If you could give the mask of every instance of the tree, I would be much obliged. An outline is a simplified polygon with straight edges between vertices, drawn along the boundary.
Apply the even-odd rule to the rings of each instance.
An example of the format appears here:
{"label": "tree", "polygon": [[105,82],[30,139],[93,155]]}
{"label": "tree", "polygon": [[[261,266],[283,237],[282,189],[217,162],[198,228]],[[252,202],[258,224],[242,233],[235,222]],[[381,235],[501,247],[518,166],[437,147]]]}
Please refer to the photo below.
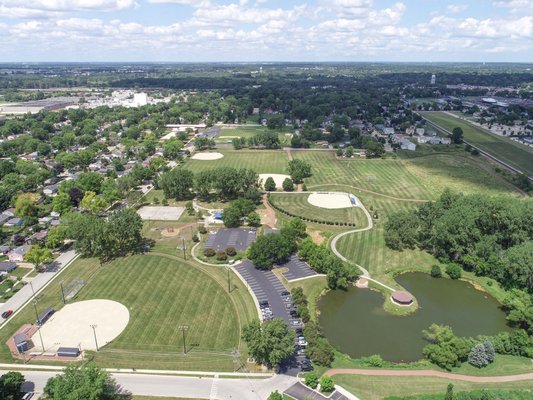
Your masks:
{"label": "tree", "polygon": [[159,178],[158,183],[167,198],[174,198],[177,200],[185,200],[190,198],[192,194],[191,189],[192,191],[194,180],[194,175],[190,170],[182,168],[177,168],[162,174]]}
{"label": "tree", "polygon": [[306,178],[311,176],[312,174],[311,168],[311,164],[303,160],[296,159],[288,161],[288,172],[292,179],[296,183],[300,183]]}
{"label": "tree", "polygon": [[509,248],[505,255],[505,260],[507,275],[511,286],[524,288],[533,294],[533,240],[519,245]]}
{"label": "tree", "polygon": [[382,156],[385,152],[383,144],[377,141],[373,140],[369,140],[365,145],[364,143],[365,154],[366,158],[378,158]]}
{"label": "tree", "polygon": [[140,250],[142,242],[142,237],[141,233],[143,224],[141,217],[132,209],[128,208],[114,212],[109,218],[105,232],[106,233],[105,238],[113,246],[109,246],[110,252],[107,256],[108,259],[132,253],[136,253]]}
{"label": "tree", "polygon": [[446,273],[448,274],[451,279],[460,279],[462,275],[462,269],[460,265],[453,263],[451,263],[446,266]]}
{"label": "tree", "polygon": [[283,395],[281,394],[276,390],[269,395],[268,400],[283,400]]}
{"label": "tree", "polygon": [[20,217],[35,217],[37,214],[37,209],[36,205],[37,197],[34,193],[21,193],[17,198],[15,202],[16,214]]}
{"label": "tree", "polygon": [[451,384],[448,384],[444,400],[455,400],[454,389],[453,391],[454,385],[450,383]]}
{"label": "tree", "polygon": [[289,257],[294,248],[294,243],[290,243],[282,234],[270,234],[259,236],[249,249],[247,251],[248,258],[253,262],[256,267],[263,269],[271,269],[274,264],[279,264],[285,262]]}
{"label": "tree", "polygon": [[254,212],[252,212],[248,214],[247,219],[248,225],[253,227],[257,227],[261,226],[261,219],[258,213]]}
{"label": "tree", "polygon": [[52,205],[53,211],[57,212],[61,215],[65,214],[71,210],[72,209],[72,205],[70,196],[66,193],[59,193],[58,195],[53,198]]}
{"label": "tree", "polygon": [[241,220],[242,216],[241,213],[238,208],[230,206],[224,210],[222,217],[222,221],[223,221],[225,226],[229,228],[233,228],[238,227],[241,225]]}
{"label": "tree", "polygon": [[84,196],[84,192],[80,189],[75,186],[70,188],[68,192],[71,202],[74,207],[78,207],[80,203]]}
{"label": "tree", "polygon": [[51,262],[53,259],[53,255],[50,249],[42,247],[38,245],[32,245],[25,255],[24,254],[24,259],[29,262],[34,264],[36,269],[39,270],[43,264]]}
{"label": "tree", "polygon": [[478,368],[482,368],[488,365],[489,363],[486,353],[484,345],[481,343],[477,343],[472,349],[469,354],[468,358],[468,362],[472,365]]}
{"label": "tree", "polygon": [[283,182],[282,183],[282,187],[284,191],[290,192],[294,191],[294,186],[293,181],[289,178],[285,178]]}
{"label": "tree", "polygon": [[454,127],[452,131],[452,143],[457,144],[461,144],[463,141],[463,130],[459,127]]}
{"label": "tree", "polygon": [[75,400],[80,399],[103,400],[119,400],[121,395],[115,381],[111,377],[109,373],[93,364],[87,364],[79,366],[75,365],[66,367],[63,373],[49,379],[43,391],[49,400]]}
{"label": "tree", "polygon": [[216,143],[213,139],[205,138],[196,138],[194,142],[194,147],[195,145],[196,150],[201,151],[208,149],[212,149],[216,147]]}
{"label": "tree", "polygon": [[269,367],[277,367],[294,353],[294,340],[295,334],[281,318],[275,318],[267,323],[261,324],[258,320],[254,320],[247,325],[243,327],[242,336],[248,346],[248,350],[251,355],[258,363],[267,365]]}
{"label": "tree", "polygon": [[24,394],[22,389],[25,379],[23,375],[19,372],[10,371],[0,376],[0,391],[2,396],[1,399],[4,400],[21,400]]}
{"label": "tree", "polygon": [[80,208],[89,212],[93,214],[96,214],[105,210],[109,205],[104,198],[91,191],[87,191],[84,196],[79,205]]}
{"label": "tree", "polygon": [[345,155],[347,158],[351,158],[353,156],[354,152],[354,148],[351,146],[349,146],[346,148]]}
{"label": "tree", "polygon": [[308,372],[310,373],[306,373],[304,377],[305,384],[313,389],[314,389],[318,386],[319,380],[315,372]]}
{"label": "tree", "polygon": [[184,145],[181,141],[175,138],[166,141],[163,145],[163,154],[165,158],[173,160],[177,158]]}
{"label": "tree", "polygon": [[507,320],[512,324],[522,328],[527,329],[530,334],[533,334],[533,296],[526,292],[515,288],[513,288],[506,293],[503,301],[503,305],[507,313]]}
{"label": "tree", "polygon": [[335,389],[334,383],[331,377],[329,376],[323,376],[320,380],[320,388],[321,392],[330,393],[334,391]]}
{"label": "tree", "polygon": [[385,224],[385,232],[384,236],[386,245],[394,250],[413,249],[416,244],[417,231],[419,223],[412,213],[404,211],[391,214]]}
{"label": "tree", "polygon": [[440,278],[442,277],[442,273],[441,269],[439,265],[432,265],[431,270],[431,276],[435,278]]}
{"label": "tree", "polygon": [[276,185],[274,180],[272,177],[268,177],[265,181],[264,185],[264,189],[267,191],[276,191]]}
{"label": "tree", "polygon": [[61,245],[66,238],[67,233],[67,229],[63,226],[56,226],[58,227],[51,228],[48,232],[46,240],[46,247],[50,249],[55,249],[61,246]]}

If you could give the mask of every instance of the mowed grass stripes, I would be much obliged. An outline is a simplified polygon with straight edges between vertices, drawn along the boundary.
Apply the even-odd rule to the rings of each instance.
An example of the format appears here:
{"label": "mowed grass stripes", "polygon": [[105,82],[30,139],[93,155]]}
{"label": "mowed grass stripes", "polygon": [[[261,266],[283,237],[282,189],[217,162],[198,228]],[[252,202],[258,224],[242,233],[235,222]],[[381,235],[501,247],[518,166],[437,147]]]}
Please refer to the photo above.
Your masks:
{"label": "mowed grass stripes", "polygon": [[198,350],[230,351],[237,346],[239,338],[239,326],[233,304],[221,286],[209,276],[194,268],[162,256],[143,255],[118,259],[103,268],[80,294],[78,300],[101,298],[115,300],[125,305],[130,310],[130,321],[124,332],[111,344],[106,347],[110,349],[168,351],[181,350],[182,336],[179,325],[188,325],[187,338],[188,344]]}
{"label": "mowed grass stripes", "polygon": [[359,208],[352,207],[340,209],[328,209],[315,206],[308,202],[309,193],[296,194],[276,193],[271,193],[270,198],[270,202],[284,210],[298,216],[308,218],[312,218],[335,223],[355,223],[357,227],[364,227],[368,223],[363,211]]}
{"label": "mowed grass stripes", "polygon": [[250,168],[259,174],[264,173],[273,173],[286,174],[288,161],[287,154],[284,150],[273,151],[267,150],[215,150],[225,155],[222,159],[208,161],[188,159],[184,166],[194,172],[197,172],[222,167],[245,168]]}
{"label": "mowed grass stripes", "polygon": [[370,160],[364,159],[336,160],[334,152],[324,151],[293,151],[293,157],[307,161],[312,165],[313,176],[305,180],[308,189],[314,185],[341,184],[361,188],[390,196],[401,198],[430,199],[430,193],[420,184],[419,179],[408,172],[400,159],[382,159]]}

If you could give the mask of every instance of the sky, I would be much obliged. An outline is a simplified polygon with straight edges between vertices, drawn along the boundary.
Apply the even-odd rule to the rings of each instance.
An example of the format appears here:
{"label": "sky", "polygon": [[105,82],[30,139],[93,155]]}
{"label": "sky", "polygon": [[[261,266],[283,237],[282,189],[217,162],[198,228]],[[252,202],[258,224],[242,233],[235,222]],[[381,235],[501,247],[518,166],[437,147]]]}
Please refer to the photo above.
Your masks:
{"label": "sky", "polygon": [[184,62],[321,61],[508,62],[533,62],[533,0],[253,0],[0,0],[0,62],[71,61]]}

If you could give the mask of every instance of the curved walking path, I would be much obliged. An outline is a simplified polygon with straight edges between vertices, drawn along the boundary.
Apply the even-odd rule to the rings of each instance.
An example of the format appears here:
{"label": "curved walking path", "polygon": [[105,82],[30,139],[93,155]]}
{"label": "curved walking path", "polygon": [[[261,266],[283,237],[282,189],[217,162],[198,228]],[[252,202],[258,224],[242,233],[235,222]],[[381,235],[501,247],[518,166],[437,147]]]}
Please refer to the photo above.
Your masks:
{"label": "curved walking path", "polygon": [[276,226],[276,222],[277,222],[275,210],[271,207],[268,201],[268,194],[264,194],[262,198],[262,203],[264,206],[267,212],[267,222],[266,224],[271,228],[275,228]]}
{"label": "curved walking path", "polygon": [[511,382],[529,380],[533,380],[533,373],[515,375],[495,376],[474,376],[450,373],[441,371],[429,370],[382,370],[360,369],[331,369],[326,371],[325,375],[330,376],[341,374],[352,375],[379,376],[423,376],[436,377],[463,381],[475,383],[494,383]]}

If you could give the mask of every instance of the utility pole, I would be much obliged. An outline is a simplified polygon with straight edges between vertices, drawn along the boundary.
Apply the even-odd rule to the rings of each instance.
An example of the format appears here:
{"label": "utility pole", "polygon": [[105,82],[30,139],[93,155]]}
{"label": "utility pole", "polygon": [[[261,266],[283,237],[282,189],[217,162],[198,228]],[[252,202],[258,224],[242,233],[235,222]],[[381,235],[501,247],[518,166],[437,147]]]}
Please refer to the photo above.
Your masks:
{"label": "utility pole", "polygon": [[93,330],[94,337],[96,348],[97,353],[99,350],[96,334],[96,330],[97,326],[96,324],[91,324],[90,326]]}
{"label": "utility pole", "polygon": [[65,297],[64,293],[63,282],[60,283],[61,291],[62,299],[64,304],[66,304]]}
{"label": "utility pole", "polygon": [[230,269],[227,265],[226,267],[227,271],[228,290],[228,293],[231,293],[231,288],[230,273]]}
{"label": "utility pole", "polygon": [[186,354],[186,349],[185,336],[185,332],[188,330],[189,326],[187,325],[180,325],[179,328],[180,331],[182,331],[183,343],[183,354]]}
{"label": "utility pole", "polygon": [[182,246],[183,250],[184,260],[186,260],[186,250],[185,239],[186,238],[182,237]]}
{"label": "utility pole", "polygon": [[36,306],[37,302],[38,301],[34,300],[33,303],[36,316],[36,322],[38,326],[38,331],[42,348],[43,352],[45,352],[44,341],[43,343],[42,335],[40,330],[41,326],[41,322],[40,322]]}

